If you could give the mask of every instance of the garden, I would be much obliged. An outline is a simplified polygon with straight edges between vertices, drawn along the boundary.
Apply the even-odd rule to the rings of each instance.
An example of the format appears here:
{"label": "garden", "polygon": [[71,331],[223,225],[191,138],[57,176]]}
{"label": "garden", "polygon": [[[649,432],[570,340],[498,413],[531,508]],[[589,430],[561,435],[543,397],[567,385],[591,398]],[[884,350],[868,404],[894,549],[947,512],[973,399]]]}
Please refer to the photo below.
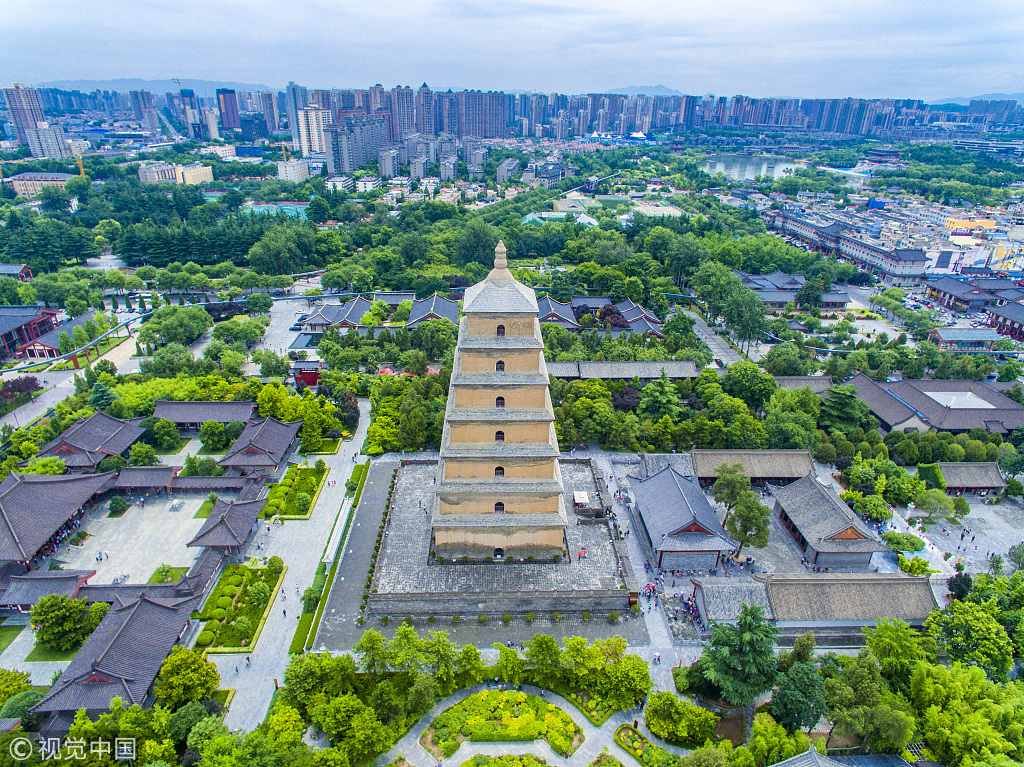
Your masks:
{"label": "garden", "polygon": [[438,758],[449,757],[455,753],[461,742],[468,740],[473,742],[546,740],[555,752],[564,757],[571,755],[583,742],[582,732],[569,715],[541,698],[518,691],[484,690],[447,709],[437,717],[425,733],[421,743]]}
{"label": "garden", "polygon": [[199,616],[205,622],[203,628],[196,640],[196,647],[210,651],[251,651],[285,570],[282,560],[276,556],[270,558],[265,568],[242,565],[228,565]]}
{"label": "garden", "polygon": [[264,516],[268,518],[278,515],[284,518],[297,518],[308,519],[324,482],[328,469],[325,462],[320,458],[312,468],[294,465],[290,466],[280,483],[272,485],[264,511]]}
{"label": "garden", "polygon": [[630,724],[623,724],[614,733],[615,742],[646,767],[673,767],[679,763],[678,757],[652,742]]}

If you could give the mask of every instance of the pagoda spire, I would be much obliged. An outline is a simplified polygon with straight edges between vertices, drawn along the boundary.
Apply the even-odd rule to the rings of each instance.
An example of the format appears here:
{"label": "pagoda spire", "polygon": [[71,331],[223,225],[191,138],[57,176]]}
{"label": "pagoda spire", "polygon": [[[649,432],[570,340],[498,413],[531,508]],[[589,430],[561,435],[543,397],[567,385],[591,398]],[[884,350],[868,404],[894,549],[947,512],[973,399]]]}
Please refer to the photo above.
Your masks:
{"label": "pagoda spire", "polygon": [[503,286],[512,281],[513,277],[509,269],[506,255],[507,251],[502,240],[498,241],[495,250],[494,267],[488,275],[487,281],[498,286]]}

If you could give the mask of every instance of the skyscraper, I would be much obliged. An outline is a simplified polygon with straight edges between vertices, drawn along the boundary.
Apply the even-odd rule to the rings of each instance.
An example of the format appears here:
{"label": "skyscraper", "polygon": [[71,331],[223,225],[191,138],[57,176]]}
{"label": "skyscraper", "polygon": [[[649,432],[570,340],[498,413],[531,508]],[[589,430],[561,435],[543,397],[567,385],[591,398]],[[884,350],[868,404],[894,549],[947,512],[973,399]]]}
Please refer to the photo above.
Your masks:
{"label": "skyscraper", "polygon": [[27,143],[33,158],[63,159],[73,156],[65,135],[63,129],[58,126],[51,126],[45,122],[37,122],[35,126],[26,130]]}
{"label": "skyscraper", "polygon": [[292,143],[293,149],[300,150],[300,145],[298,137],[297,124],[298,119],[297,114],[298,110],[304,109],[308,104],[308,93],[305,87],[297,85],[293,82],[289,82],[285,92],[286,108],[286,112],[292,137]]}
{"label": "skyscraper", "polygon": [[260,110],[264,117],[266,124],[266,128],[268,135],[276,132],[279,128],[279,111],[277,95],[274,91],[266,90],[259,93],[260,101]]}
{"label": "skyscraper", "polygon": [[416,125],[414,109],[415,101],[414,93],[410,87],[396,86],[390,93],[390,110],[392,114],[392,126],[393,134],[390,140],[397,142],[402,140],[416,131]]}
{"label": "skyscraper", "polygon": [[143,90],[130,91],[130,96],[133,114],[136,120],[142,121],[145,117],[145,111],[154,109],[153,97],[150,92]]}
{"label": "skyscraper", "polygon": [[377,159],[379,150],[386,142],[384,121],[380,117],[367,115],[354,115],[344,117],[337,123],[327,126],[324,131],[326,147],[328,171],[331,176],[351,173],[362,168],[372,160]]}
{"label": "skyscraper", "polygon": [[298,139],[298,148],[307,158],[310,154],[323,153],[326,149],[324,130],[332,121],[331,111],[312,107],[296,110],[296,123],[292,132],[294,146],[296,138]]}
{"label": "skyscraper", "polygon": [[2,89],[10,116],[20,142],[28,144],[27,131],[35,128],[37,123],[45,120],[42,107],[37,89],[27,88],[20,83],[15,83],[13,87]]}
{"label": "skyscraper", "polygon": [[435,110],[434,95],[425,82],[417,91],[416,98],[416,128],[417,132],[426,136],[433,136],[437,134]]}
{"label": "skyscraper", "polygon": [[232,89],[217,89],[216,93],[220,115],[220,124],[226,130],[240,130],[241,124],[238,103],[236,92]]}

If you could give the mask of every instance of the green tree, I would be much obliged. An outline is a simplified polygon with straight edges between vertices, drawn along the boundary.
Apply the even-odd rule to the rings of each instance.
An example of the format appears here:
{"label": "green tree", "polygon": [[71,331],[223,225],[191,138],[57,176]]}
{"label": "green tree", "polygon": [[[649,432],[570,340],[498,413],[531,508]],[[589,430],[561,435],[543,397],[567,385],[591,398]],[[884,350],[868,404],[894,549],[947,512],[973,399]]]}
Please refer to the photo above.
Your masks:
{"label": "green tree", "polygon": [[726,700],[736,705],[750,705],[759,694],[771,688],[776,674],[777,660],[773,650],[778,631],[765,617],[763,606],[743,604],[736,624],[714,623],[710,645],[703,653],[704,664],[703,668],[706,679],[721,689]]}
{"label": "green tree", "polygon": [[159,463],[159,459],[153,447],[147,444],[139,442],[132,445],[129,451],[129,466],[154,466]]}
{"label": "green tree", "polygon": [[668,379],[665,369],[662,368],[660,377],[652,381],[643,388],[640,406],[641,411],[656,420],[666,416],[673,420],[677,418],[682,409],[680,403],[680,398],[674,384]]}
{"label": "green tree", "polygon": [[533,671],[537,682],[542,685],[551,685],[555,683],[562,673],[561,651],[553,637],[546,634],[535,634],[530,641],[526,648],[525,655]]}
{"label": "green tree", "polygon": [[770,523],[770,509],[760,503],[758,494],[748,491],[741,496],[734,511],[725,522],[725,526],[730,535],[740,543],[739,551],[748,544],[758,548],[764,548],[768,542]]}
{"label": "green tree", "polygon": [[982,668],[986,674],[995,679],[1005,681],[1012,663],[1013,646],[1003,627],[992,614],[997,609],[993,603],[982,605],[967,601],[956,600],[940,611],[933,611],[925,620],[924,631],[936,641],[939,650],[946,652],[952,661],[959,661]]}
{"label": "green tree", "polygon": [[755,412],[761,409],[779,387],[772,376],[761,371],[757,365],[748,361],[740,361],[730,366],[722,380],[722,387],[725,393],[742,400]]}
{"label": "green tree", "polygon": [[224,436],[224,425],[215,421],[207,421],[201,425],[199,434],[200,440],[205,450],[210,451],[215,451],[223,448],[225,443]]}
{"label": "green tree", "polygon": [[523,675],[525,671],[525,663],[519,654],[517,649],[500,643],[494,643],[493,647],[499,651],[499,656],[496,668],[499,677],[509,683],[517,686],[521,683]]}
{"label": "green tree", "polygon": [[167,451],[177,450],[181,445],[181,440],[177,428],[171,421],[162,418],[157,420],[153,427],[153,434],[158,447],[162,450]]}
{"label": "green tree", "polygon": [[717,261],[710,259],[701,263],[692,279],[692,283],[698,296],[704,304],[708,318],[713,323],[723,316],[729,304],[742,286],[740,279],[725,265]]}
{"label": "green tree", "polygon": [[726,522],[736,506],[745,495],[750,492],[750,480],[745,474],[743,464],[735,463],[731,465],[723,463],[716,470],[716,480],[712,487],[715,502],[725,504],[727,511]]}
{"label": "green tree", "polygon": [[833,386],[828,390],[827,395],[821,404],[818,423],[823,428],[828,431],[835,429],[850,429],[864,426],[869,423],[871,418],[870,409],[866,403],[858,399],[857,390],[851,386]]}
{"label": "green tree", "polygon": [[711,712],[687,701],[681,700],[674,692],[658,691],[650,696],[644,709],[646,726],[656,737],[678,745],[691,745],[702,744],[715,738],[715,725],[718,718]]}
{"label": "green tree", "polygon": [[169,710],[174,711],[192,701],[199,701],[210,697],[221,681],[216,664],[206,660],[202,655],[178,644],[163,662],[154,687],[154,693],[158,701]]}
{"label": "green tree", "polygon": [[405,715],[405,703],[403,698],[399,696],[391,680],[385,679],[376,685],[369,699],[369,704],[374,710],[377,716],[383,723],[387,724]]}
{"label": "green tree", "polygon": [[924,637],[900,619],[879,619],[874,627],[865,627],[864,632],[866,646],[878,659],[883,675],[899,689],[904,690],[908,688],[911,674],[918,662],[934,662],[934,651],[929,648],[930,642],[926,642]]}
{"label": "green tree", "polygon": [[807,662],[794,664],[779,681],[778,687],[773,693],[769,710],[773,717],[788,730],[792,731],[804,728],[811,729],[826,711],[825,698],[825,684],[816,664]]}
{"label": "green tree", "polygon": [[724,309],[724,316],[736,339],[740,341],[741,351],[749,350],[751,342],[763,340],[769,325],[766,305],[754,291],[740,286]]}
{"label": "green tree", "polygon": [[26,672],[4,669],[0,669],[0,707],[13,697],[31,689],[30,673]]}
{"label": "green tree", "polygon": [[953,500],[942,490],[936,488],[929,490],[925,490],[916,497],[915,502],[915,507],[929,517],[952,517],[954,506]]}
{"label": "green tree", "polygon": [[55,650],[66,651],[80,646],[90,632],[89,609],[84,599],[71,599],[63,594],[44,596],[32,607],[31,616],[33,625],[37,626],[36,641],[40,644]]}

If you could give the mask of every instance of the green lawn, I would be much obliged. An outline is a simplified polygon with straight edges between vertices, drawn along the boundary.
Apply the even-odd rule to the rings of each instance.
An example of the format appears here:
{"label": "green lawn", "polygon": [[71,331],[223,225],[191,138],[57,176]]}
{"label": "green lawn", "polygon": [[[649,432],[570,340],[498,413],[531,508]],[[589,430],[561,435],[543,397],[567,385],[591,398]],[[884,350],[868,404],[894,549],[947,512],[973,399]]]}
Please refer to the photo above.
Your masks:
{"label": "green lawn", "polygon": [[118,518],[122,517],[125,513],[133,507],[130,504],[125,510],[120,512],[108,511],[107,518]]}
{"label": "green lawn", "polygon": [[202,447],[197,451],[197,455],[214,455],[225,456],[230,446],[225,446],[224,448],[218,449],[209,449]]}
{"label": "green lawn", "polygon": [[25,625],[15,625],[11,626],[0,626],[0,653],[2,653],[13,641],[21,632],[25,627]]}
{"label": "green lawn", "polygon": [[155,446],[154,448],[156,455],[161,456],[178,455],[188,443],[188,440],[182,440],[177,448],[166,450],[159,448],[161,447]]}
{"label": "green lawn", "polygon": [[181,578],[188,571],[189,567],[171,567],[170,580],[161,580],[157,570],[153,574],[146,583],[152,584],[167,583],[177,583]]}
{"label": "green lawn", "polygon": [[305,455],[320,455],[337,454],[341,441],[340,439],[323,439],[322,444],[320,449],[316,451],[307,453],[300,449],[300,454]]}
{"label": "green lawn", "polygon": [[215,504],[216,503],[208,498],[201,506],[193,518],[208,518],[210,515]]}
{"label": "green lawn", "polygon": [[76,648],[68,651],[60,651],[51,649],[43,646],[37,643],[26,657],[24,662],[48,662],[69,661],[73,659],[80,648]]}

